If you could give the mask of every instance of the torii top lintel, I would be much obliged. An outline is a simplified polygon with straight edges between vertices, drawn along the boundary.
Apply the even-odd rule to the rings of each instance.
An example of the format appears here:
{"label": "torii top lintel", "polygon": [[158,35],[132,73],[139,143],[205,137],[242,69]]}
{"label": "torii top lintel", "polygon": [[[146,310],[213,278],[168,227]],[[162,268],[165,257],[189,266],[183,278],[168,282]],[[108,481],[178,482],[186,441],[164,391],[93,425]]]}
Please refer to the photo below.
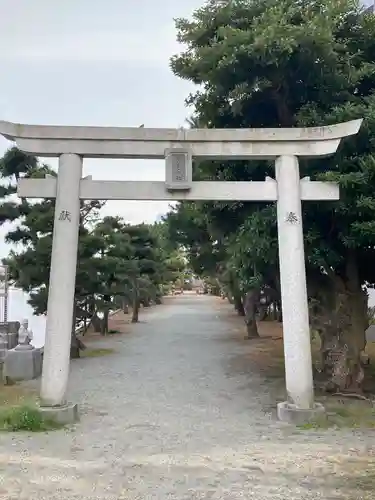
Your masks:
{"label": "torii top lintel", "polygon": [[0,121],[0,134],[12,141],[24,152],[43,157],[57,157],[65,153],[71,153],[93,158],[164,158],[166,150],[176,148],[186,148],[195,157],[222,159],[268,159],[283,155],[292,155],[304,157],[326,156],[335,152],[342,138],[357,134],[363,121],[360,119],[329,126],[308,128],[220,129],[191,129],[104,127],[30,125]]}

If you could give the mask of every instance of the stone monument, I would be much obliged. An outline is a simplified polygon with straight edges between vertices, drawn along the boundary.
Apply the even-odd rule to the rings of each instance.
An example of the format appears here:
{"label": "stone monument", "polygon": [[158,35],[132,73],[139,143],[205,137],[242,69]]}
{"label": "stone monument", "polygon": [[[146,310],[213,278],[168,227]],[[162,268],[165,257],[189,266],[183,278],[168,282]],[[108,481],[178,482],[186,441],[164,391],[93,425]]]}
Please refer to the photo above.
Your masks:
{"label": "stone monument", "polygon": [[28,320],[24,319],[21,324],[18,335],[18,345],[29,346],[30,346],[30,344],[33,339],[33,334],[32,330],[29,329]]}
{"label": "stone monument", "polygon": [[41,351],[35,348],[31,343],[33,336],[32,330],[29,329],[28,320],[24,319],[21,324],[18,335],[18,345],[14,348],[7,351],[5,355],[4,364],[4,376],[8,379],[15,381],[29,380],[34,379],[40,376],[42,372],[42,358]]}

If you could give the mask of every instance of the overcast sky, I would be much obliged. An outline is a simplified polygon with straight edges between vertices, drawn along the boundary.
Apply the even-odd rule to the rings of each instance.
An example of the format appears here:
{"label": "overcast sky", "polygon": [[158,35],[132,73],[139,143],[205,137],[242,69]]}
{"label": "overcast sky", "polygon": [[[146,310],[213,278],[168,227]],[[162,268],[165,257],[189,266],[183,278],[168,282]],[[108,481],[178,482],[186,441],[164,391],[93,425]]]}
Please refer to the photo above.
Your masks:
{"label": "overcast sky", "polygon": [[[183,125],[188,114],[183,102],[193,87],[173,75],[169,67],[169,58],[181,49],[176,40],[174,17],[190,16],[194,9],[202,5],[203,0],[108,0],[65,0],[61,2],[46,0],[0,0],[0,119],[23,123],[38,124],[125,126],[176,127]],[[84,175],[92,174],[94,179],[121,180],[162,180],[164,176],[164,161],[126,160],[84,160]],[[169,204],[162,202],[110,202],[105,209],[105,213],[120,214],[131,222],[151,221],[167,210]],[[0,155],[10,145],[0,138]],[[52,166],[56,165],[55,160],[48,160]],[[4,254],[0,242],[0,255]]]}
{"label": "overcast sky", "polygon": [[[194,9],[202,5],[203,0],[96,0],[0,0],[0,119],[31,124],[126,126],[173,127],[183,126],[188,113],[183,101],[192,89],[190,85],[174,76],[169,67],[169,57],[181,50],[176,41],[174,18],[190,16]],[[146,161],[84,160],[84,175],[92,175],[94,179],[121,180],[164,180],[164,161]],[[109,202],[103,211],[107,214],[120,215],[130,222],[152,221],[168,210],[168,202],[127,202]],[[28,318],[36,336],[36,345],[42,345],[44,336],[44,319],[31,317],[32,311],[26,304],[25,296],[21,292],[13,291],[10,298],[10,319]],[[8,228],[2,227],[0,231],[0,257],[6,256],[10,250],[3,240]],[[0,138],[0,156],[11,144]],[[58,166],[55,160],[47,161],[53,166]]]}

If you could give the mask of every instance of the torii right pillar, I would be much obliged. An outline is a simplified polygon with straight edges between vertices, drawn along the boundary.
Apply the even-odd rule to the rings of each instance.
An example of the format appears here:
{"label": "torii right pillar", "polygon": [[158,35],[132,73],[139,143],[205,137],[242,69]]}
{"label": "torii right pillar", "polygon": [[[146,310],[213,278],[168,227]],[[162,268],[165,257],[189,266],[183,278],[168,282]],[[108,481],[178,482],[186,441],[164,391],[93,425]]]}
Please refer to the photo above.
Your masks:
{"label": "torii right pillar", "polygon": [[[301,424],[314,420],[325,413],[323,405],[314,401],[314,394],[310,330],[308,304],[303,229],[302,223],[301,188],[307,184],[315,184],[309,182],[309,178],[300,180],[298,157],[285,155],[277,158],[275,162],[275,167],[277,190],[277,217],[281,294],[283,322],[283,332],[287,401],[277,404],[277,410],[278,418],[282,421],[297,424]],[[318,189],[315,197],[324,200],[324,195],[320,198]]]}
{"label": "torii right pillar", "polygon": [[277,216],[281,293],[283,324],[283,331],[287,401],[278,404],[277,409],[279,419],[285,421],[296,423],[303,423],[316,417],[316,413],[324,413],[324,407],[314,401],[310,327],[309,319],[302,219],[301,194],[301,185],[298,160],[296,156],[280,156],[275,163],[277,187]]}

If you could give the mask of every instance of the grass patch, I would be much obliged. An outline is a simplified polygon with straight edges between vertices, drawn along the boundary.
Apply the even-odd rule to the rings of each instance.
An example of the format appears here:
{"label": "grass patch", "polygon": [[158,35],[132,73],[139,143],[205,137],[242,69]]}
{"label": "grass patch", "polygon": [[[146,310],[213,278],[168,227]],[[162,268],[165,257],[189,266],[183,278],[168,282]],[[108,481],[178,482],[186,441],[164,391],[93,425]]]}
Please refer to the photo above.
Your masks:
{"label": "grass patch", "polygon": [[36,391],[29,388],[22,387],[16,383],[9,385],[3,385],[0,381],[0,409],[4,406],[19,406],[25,404],[34,404],[37,398],[37,394]]}
{"label": "grass patch", "polygon": [[324,417],[320,417],[313,421],[297,427],[302,430],[310,430],[334,428],[370,429],[375,429],[375,409],[370,402],[362,401],[343,401],[338,400],[334,397],[328,397],[320,401],[326,408],[328,414]]}
{"label": "grass patch", "polygon": [[60,429],[62,426],[45,418],[38,408],[37,403],[38,398],[36,391],[30,388],[23,387],[16,383],[11,385],[4,385],[0,384],[0,432],[16,432],[20,431],[37,432],[43,432],[51,430]]}
{"label": "grass patch", "polygon": [[64,427],[51,420],[46,419],[36,406],[28,405],[25,404],[20,406],[4,407],[0,408],[0,431],[13,432],[25,431],[34,432],[42,432],[59,429]]}
{"label": "grass patch", "polygon": [[110,348],[88,348],[81,353],[81,358],[88,358],[99,357],[108,355],[112,354],[116,351],[115,350]]}
{"label": "grass patch", "polygon": [[373,492],[375,488],[375,476],[374,472],[368,471],[365,470],[362,474],[354,476],[355,477],[351,478],[352,488],[354,491],[358,491],[358,489],[362,492],[370,492],[372,495],[364,498],[373,498]]}

